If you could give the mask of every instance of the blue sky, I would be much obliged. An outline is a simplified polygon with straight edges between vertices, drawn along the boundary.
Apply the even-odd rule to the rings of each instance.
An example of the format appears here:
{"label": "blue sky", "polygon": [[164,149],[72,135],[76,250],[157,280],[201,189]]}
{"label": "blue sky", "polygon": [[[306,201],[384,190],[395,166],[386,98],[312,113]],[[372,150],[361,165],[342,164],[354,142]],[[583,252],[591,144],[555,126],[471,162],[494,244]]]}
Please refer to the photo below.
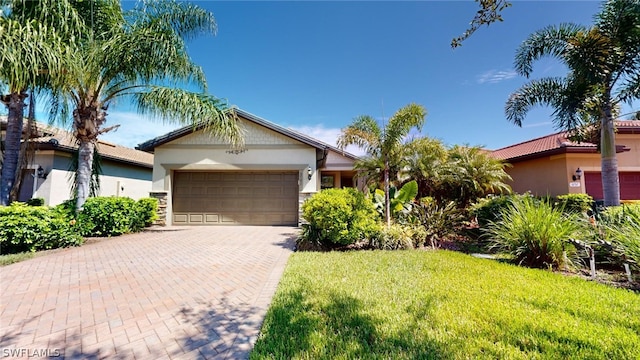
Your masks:
{"label": "blue sky", "polygon": [[[219,26],[217,37],[201,37],[189,43],[189,55],[205,69],[211,93],[242,109],[283,126],[299,130],[332,144],[342,129],[356,116],[366,114],[380,119],[387,118],[404,105],[414,102],[425,106],[428,113],[422,134],[440,139],[447,144],[481,145],[494,149],[554,132],[548,109],[540,108],[529,113],[524,126],[520,128],[507,122],[503,110],[508,95],[527,81],[512,70],[515,49],[530,33],[548,25],[566,22],[590,24],[601,3],[594,1],[516,1],[503,14],[505,21],[482,28],[455,50],[450,48],[450,40],[464,32],[478,7],[473,1],[371,2],[241,1],[223,2],[193,1],[214,12]],[[132,147],[178,126],[147,121],[132,111],[126,103],[117,103],[109,109],[108,125],[122,124],[121,130],[105,135],[103,139]],[[562,75],[566,72],[561,64],[545,59],[535,64],[533,77]]]}

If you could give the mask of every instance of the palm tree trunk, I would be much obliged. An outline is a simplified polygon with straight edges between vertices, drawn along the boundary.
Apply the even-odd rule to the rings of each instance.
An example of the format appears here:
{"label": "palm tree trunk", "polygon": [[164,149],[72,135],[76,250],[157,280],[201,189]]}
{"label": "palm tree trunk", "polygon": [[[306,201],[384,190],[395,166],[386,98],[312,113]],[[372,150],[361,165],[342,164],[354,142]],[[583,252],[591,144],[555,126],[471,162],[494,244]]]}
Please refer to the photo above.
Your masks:
{"label": "palm tree trunk", "polygon": [[604,206],[616,206],[620,205],[620,190],[618,172],[618,165],[616,155],[615,137],[614,128],[614,120],[612,115],[610,103],[606,101],[603,107],[604,115],[602,119],[601,140],[601,171],[604,201]]}
{"label": "palm tree trunk", "polygon": [[24,172],[23,171],[32,160],[33,156],[33,144],[29,141],[31,138],[34,125],[33,123],[35,119],[35,94],[31,91],[28,108],[27,125],[25,129],[19,155],[17,169],[15,175],[14,184],[10,194],[10,202],[18,200],[19,194]]}
{"label": "palm tree trunk", "polygon": [[77,192],[76,207],[77,211],[81,211],[83,206],[90,194],[90,184],[92,172],[93,159],[95,146],[95,142],[85,138],[80,140],[78,154],[78,167],[76,175],[77,187]]}
{"label": "palm tree trunk", "polygon": [[20,144],[22,136],[24,109],[24,100],[27,96],[23,90],[22,92],[12,93],[3,98],[3,102],[7,105],[8,109],[7,125],[5,143],[5,150],[2,168],[0,178],[0,205],[8,205],[10,202],[9,196],[14,185],[15,175],[18,170],[18,163],[20,151]]}
{"label": "palm tree trunk", "polygon": [[389,190],[390,192],[389,177],[389,164],[388,157],[389,156],[385,155],[384,174],[384,182],[385,204],[385,221],[388,229],[389,226],[390,228],[390,197]]}

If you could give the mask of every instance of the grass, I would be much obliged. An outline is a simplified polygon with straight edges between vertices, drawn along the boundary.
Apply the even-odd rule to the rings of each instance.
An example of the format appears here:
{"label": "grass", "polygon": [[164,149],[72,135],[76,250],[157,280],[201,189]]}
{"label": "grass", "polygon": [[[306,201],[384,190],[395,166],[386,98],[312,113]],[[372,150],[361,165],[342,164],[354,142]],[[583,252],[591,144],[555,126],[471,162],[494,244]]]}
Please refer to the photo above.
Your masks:
{"label": "grass", "polygon": [[36,256],[36,252],[23,252],[21,253],[1,255],[0,256],[0,266],[5,266],[32,258]]}
{"label": "grass", "polygon": [[542,359],[640,359],[640,294],[541,270],[529,269],[446,251],[365,251],[359,252],[297,253],[292,255],[267,315],[250,359],[467,359],[471,358]]}

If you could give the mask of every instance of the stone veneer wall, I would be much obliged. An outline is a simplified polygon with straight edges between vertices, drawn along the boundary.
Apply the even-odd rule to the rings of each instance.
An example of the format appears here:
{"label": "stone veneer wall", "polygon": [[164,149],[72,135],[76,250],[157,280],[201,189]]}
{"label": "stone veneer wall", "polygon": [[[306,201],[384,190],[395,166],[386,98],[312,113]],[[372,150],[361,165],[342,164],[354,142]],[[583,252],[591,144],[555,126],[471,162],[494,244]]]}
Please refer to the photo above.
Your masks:
{"label": "stone veneer wall", "polygon": [[155,192],[150,192],[149,197],[158,199],[158,206],[157,213],[158,217],[153,225],[166,226],[167,216],[167,203],[168,191],[153,191]]}

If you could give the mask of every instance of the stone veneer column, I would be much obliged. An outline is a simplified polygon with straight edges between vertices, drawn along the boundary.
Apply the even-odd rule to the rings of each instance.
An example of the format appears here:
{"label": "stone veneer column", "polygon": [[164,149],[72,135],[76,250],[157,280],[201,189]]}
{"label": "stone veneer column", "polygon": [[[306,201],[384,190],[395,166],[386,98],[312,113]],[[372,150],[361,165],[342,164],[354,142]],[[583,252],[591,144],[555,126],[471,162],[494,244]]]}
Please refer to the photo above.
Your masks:
{"label": "stone veneer column", "polygon": [[167,207],[167,203],[168,191],[152,191],[149,196],[152,198],[158,199],[158,206],[157,213],[158,217],[153,225],[166,226]]}

